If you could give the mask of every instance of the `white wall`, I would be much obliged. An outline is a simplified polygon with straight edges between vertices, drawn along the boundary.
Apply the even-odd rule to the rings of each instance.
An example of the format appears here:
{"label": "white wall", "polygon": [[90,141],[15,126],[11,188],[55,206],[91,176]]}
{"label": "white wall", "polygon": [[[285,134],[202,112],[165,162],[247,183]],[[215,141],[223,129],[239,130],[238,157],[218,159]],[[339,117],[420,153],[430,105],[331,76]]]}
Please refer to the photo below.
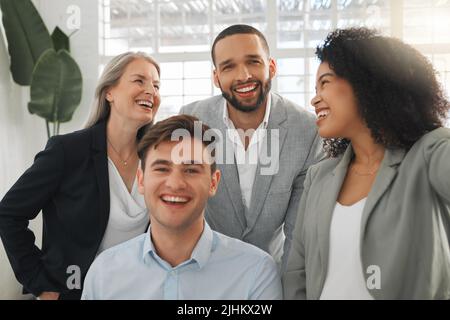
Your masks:
{"label": "white wall", "polygon": [[[44,147],[47,139],[45,125],[45,121],[41,118],[28,113],[27,106],[29,99],[29,88],[19,86],[12,81],[9,69],[9,56],[6,45],[6,40],[0,31],[0,200],[22,173],[27,168],[32,164],[34,155]],[[91,0],[33,0],[35,5],[51,33],[56,25],[69,35],[72,31],[67,28],[68,13],[67,9],[71,4],[80,7],[81,19],[80,30],[71,37],[71,51],[72,55],[79,65],[83,76],[83,94],[81,104],[75,113],[73,120],[69,123],[61,125],[60,133],[67,133],[81,128],[87,117],[92,100],[98,75],[99,56],[98,51],[98,2]],[[21,287],[16,281],[3,247],[0,241],[0,299],[25,299],[31,297],[21,295]],[[41,241],[41,219],[39,215],[38,218],[31,222],[30,227],[35,233],[39,246]]]}

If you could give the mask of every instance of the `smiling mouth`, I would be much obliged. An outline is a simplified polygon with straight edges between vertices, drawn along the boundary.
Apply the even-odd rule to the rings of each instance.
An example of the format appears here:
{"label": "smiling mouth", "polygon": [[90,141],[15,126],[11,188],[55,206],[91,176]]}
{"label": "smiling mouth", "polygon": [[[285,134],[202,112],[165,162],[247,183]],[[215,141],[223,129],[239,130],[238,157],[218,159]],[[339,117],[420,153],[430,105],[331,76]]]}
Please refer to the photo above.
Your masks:
{"label": "smiling mouth", "polygon": [[154,105],[152,104],[154,103],[148,100],[137,100],[136,103],[142,107],[149,110],[152,110]]}
{"label": "smiling mouth", "polygon": [[160,197],[160,199],[165,203],[171,205],[183,205],[189,202],[190,199],[186,197],[178,196],[174,196],[165,195]]}
{"label": "smiling mouth", "polygon": [[240,95],[246,95],[250,94],[254,92],[258,89],[259,85],[257,82],[254,82],[243,85],[237,86],[233,88],[233,91],[239,94]]}
{"label": "smiling mouth", "polygon": [[319,111],[317,115],[317,119],[320,120],[324,119],[330,114],[330,110],[329,109],[325,109],[320,111]]}

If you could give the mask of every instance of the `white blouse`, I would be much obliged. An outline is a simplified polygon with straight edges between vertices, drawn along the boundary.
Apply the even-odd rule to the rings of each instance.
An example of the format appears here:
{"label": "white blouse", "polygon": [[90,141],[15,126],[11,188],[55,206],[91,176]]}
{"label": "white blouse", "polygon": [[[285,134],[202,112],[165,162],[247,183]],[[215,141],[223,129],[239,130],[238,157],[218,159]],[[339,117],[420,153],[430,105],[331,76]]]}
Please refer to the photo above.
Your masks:
{"label": "white blouse", "polygon": [[320,298],[322,300],[374,300],[367,288],[362,265],[360,253],[360,238],[361,220],[366,198],[350,206],[343,206],[337,202],[333,213],[330,230],[330,236],[329,259],[327,276],[324,285]]}
{"label": "white blouse", "polygon": [[127,188],[112,160],[108,157],[109,189],[110,187],[110,208],[108,224],[100,246],[97,255],[109,248],[133,238],[144,233],[149,221],[148,211],[145,204],[144,197],[138,191],[137,178],[135,178],[130,194]]}

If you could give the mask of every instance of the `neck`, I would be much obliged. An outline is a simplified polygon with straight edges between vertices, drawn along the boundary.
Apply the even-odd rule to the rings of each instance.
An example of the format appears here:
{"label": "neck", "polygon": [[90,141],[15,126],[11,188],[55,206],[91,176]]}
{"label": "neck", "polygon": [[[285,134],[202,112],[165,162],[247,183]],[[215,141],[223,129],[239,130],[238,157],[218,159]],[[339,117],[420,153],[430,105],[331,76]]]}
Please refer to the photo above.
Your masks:
{"label": "neck", "polygon": [[385,148],[381,145],[376,143],[371,136],[369,130],[368,130],[362,134],[360,132],[357,138],[351,139],[352,147],[355,154],[355,158],[354,163],[359,164],[365,166],[369,166],[375,163],[381,163],[384,156]]}
{"label": "neck", "polygon": [[198,223],[194,223],[189,229],[180,231],[174,230],[170,230],[160,225],[155,220],[152,224],[151,229],[151,235],[153,244],[157,253],[161,258],[169,263],[173,268],[190,259],[193,251],[202,234],[204,228],[203,215]]}
{"label": "neck", "polygon": [[245,131],[249,129],[254,129],[255,131],[262,122],[263,122],[266,111],[267,105],[267,98],[258,109],[254,111],[250,112],[244,112],[240,111],[233,107],[227,102],[227,107],[230,120],[232,121],[236,129],[241,129]]}
{"label": "neck", "polygon": [[132,151],[136,149],[136,145],[137,143],[136,138],[137,132],[139,128],[135,125],[128,123],[120,118],[116,117],[111,114],[108,120],[107,125],[107,137],[109,141],[113,144],[115,149],[122,155],[129,155]]}

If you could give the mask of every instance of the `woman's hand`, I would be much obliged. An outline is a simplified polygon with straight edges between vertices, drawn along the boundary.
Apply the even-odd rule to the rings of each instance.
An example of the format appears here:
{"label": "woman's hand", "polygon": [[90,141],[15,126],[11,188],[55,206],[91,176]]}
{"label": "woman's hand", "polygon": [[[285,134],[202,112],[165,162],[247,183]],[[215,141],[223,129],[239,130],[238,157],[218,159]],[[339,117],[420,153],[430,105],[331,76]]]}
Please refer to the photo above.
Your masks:
{"label": "woman's hand", "polygon": [[60,293],[54,292],[43,292],[38,298],[38,300],[58,300],[60,295]]}

